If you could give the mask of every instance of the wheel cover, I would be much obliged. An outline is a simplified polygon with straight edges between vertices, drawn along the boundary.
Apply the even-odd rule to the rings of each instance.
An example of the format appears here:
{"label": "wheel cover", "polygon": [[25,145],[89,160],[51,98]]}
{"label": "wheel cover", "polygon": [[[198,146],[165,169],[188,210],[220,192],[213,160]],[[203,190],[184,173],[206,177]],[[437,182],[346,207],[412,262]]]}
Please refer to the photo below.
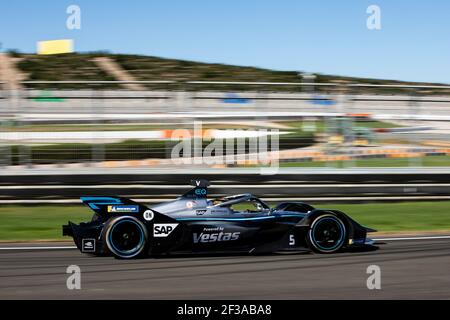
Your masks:
{"label": "wheel cover", "polygon": [[131,219],[125,219],[115,222],[111,228],[108,234],[108,245],[113,252],[117,255],[123,257],[130,257],[139,254],[142,250],[145,244],[145,233],[141,225],[137,222]]}
{"label": "wheel cover", "polygon": [[313,244],[319,249],[323,251],[332,251],[337,249],[341,247],[344,242],[345,238],[345,228],[340,220],[336,218],[331,216],[320,218],[314,222],[310,233]]}

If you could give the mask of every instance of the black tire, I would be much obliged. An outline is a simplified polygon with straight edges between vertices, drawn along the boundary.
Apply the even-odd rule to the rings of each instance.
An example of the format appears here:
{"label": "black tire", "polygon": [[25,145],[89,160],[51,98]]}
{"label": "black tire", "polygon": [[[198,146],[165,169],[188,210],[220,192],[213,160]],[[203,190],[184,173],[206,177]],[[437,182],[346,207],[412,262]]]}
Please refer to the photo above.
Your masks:
{"label": "black tire", "polygon": [[144,254],[148,244],[148,234],[147,229],[144,224],[134,217],[128,216],[121,216],[112,219],[106,223],[103,232],[103,242],[105,245],[105,251],[113,254],[116,258],[125,259],[129,259],[136,258]]}
{"label": "black tire", "polygon": [[347,237],[347,233],[345,225],[337,216],[330,214],[323,214],[314,219],[311,224],[307,236],[307,242],[309,246],[314,252],[321,253],[333,253],[338,251],[345,245]]}

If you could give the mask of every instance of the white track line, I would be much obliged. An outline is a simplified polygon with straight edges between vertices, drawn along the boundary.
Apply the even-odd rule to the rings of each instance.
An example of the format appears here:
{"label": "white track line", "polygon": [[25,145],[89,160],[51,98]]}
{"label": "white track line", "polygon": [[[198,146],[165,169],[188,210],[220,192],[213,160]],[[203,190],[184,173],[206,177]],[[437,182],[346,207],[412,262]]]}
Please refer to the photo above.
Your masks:
{"label": "white track line", "polygon": [[411,240],[422,240],[441,239],[450,239],[450,235],[448,236],[432,236],[414,237],[402,237],[384,238],[377,238],[371,240],[378,241],[392,241]]}
{"label": "white track line", "polygon": [[54,250],[71,249],[75,249],[78,247],[74,246],[34,246],[22,247],[16,246],[18,247],[0,247],[0,250]]}
{"label": "white track line", "polygon": [[[0,247],[0,250],[54,250],[71,249],[75,249],[78,247],[74,246],[34,246],[22,247],[16,246],[18,247]],[[443,239],[450,239],[450,235],[446,236],[435,236],[411,237],[381,238],[377,238],[371,240],[378,241],[389,241],[412,240],[420,240]]]}

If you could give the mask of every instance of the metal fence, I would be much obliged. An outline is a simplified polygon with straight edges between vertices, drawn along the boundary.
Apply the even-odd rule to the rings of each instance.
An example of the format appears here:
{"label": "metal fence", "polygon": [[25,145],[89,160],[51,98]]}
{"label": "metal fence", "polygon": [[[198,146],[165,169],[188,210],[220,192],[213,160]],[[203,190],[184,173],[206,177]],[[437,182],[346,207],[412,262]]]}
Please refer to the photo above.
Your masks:
{"label": "metal fence", "polygon": [[[348,125],[343,127],[343,136],[353,136],[354,119],[364,117],[380,121],[450,121],[450,86],[418,85],[394,85],[334,83],[274,83],[268,82],[158,81],[23,81],[23,91],[0,91],[0,132],[1,164],[5,167],[12,165],[71,164],[91,165],[100,162],[123,161],[167,158],[174,143],[167,140],[167,136],[155,134],[165,129],[171,130],[181,128],[192,129],[194,121],[202,120],[225,128],[257,121],[262,123],[275,120],[323,123],[327,131],[336,129],[336,119],[348,119]],[[445,144],[429,150],[417,148],[423,140],[447,140],[446,134],[426,134],[393,135],[392,139],[414,146],[402,153],[409,165],[422,166],[422,157],[427,153],[447,156]],[[345,157],[353,150],[345,141],[339,148],[324,148],[316,158],[330,166],[354,166],[356,157]],[[311,137],[284,138],[287,148],[297,149],[311,143]],[[281,160],[287,163],[301,163],[316,166],[315,159],[304,161],[304,157],[293,157]],[[121,85],[136,83],[144,85],[149,90],[135,91],[121,89]],[[158,164],[168,166],[167,162],[149,162],[142,165]],[[360,152],[361,158],[370,157],[370,153]],[[374,158],[383,156],[374,152]]]}

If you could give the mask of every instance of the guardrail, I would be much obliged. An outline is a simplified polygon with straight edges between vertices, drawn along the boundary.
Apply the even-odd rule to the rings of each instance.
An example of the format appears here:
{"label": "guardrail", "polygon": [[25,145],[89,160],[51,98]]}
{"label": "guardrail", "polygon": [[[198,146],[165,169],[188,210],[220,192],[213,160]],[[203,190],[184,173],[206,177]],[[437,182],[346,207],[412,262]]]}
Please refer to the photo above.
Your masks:
{"label": "guardrail", "polygon": [[130,173],[125,174],[103,173],[75,175],[76,174],[3,175],[0,190],[1,199],[4,203],[19,202],[23,200],[30,200],[42,202],[56,202],[60,200],[72,200],[77,203],[77,197],[84,196],[120,195],[149,202],[156,202],[176,197],[192,187],[186,183],[191,179],[206,178],[212,182],[209,192],[211,198],[233,194],[246,193],[250,192],[269,201],[286,200],[325,202],[343,201],[350,202],[373,201],[383,200],[388,201],[413,200],[450,200],[450,172],[444,173],[392,173],[374,170],[363,174],[333,173],[316,173],[302,174],[282,173],[272,176],[244,173],[237,171],[227,173],[181,174],[160,174],[156,173],[148,174],[143,173],[137,174]]}

